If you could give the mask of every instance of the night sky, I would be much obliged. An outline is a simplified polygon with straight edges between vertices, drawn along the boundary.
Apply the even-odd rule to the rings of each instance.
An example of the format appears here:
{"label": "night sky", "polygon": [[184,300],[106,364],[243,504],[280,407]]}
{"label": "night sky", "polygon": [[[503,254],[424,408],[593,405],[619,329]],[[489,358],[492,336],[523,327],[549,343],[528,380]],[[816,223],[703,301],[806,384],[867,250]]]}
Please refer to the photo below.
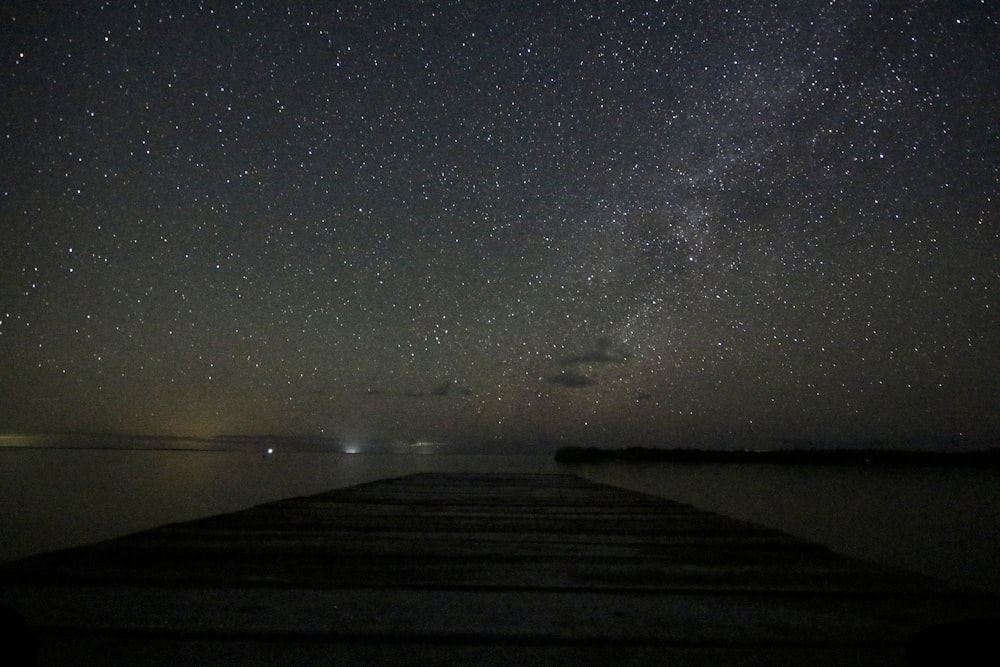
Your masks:
{"label": "night sky", "polygon": [[0,26],[0,433],[79,431],[179,435],[265,434],[372,439],[746,446],[791,439],[983,442],[1000,434],[1000,8],[988,0],[692,2],[296,2],[288,11],[271,2],[4,2]]}

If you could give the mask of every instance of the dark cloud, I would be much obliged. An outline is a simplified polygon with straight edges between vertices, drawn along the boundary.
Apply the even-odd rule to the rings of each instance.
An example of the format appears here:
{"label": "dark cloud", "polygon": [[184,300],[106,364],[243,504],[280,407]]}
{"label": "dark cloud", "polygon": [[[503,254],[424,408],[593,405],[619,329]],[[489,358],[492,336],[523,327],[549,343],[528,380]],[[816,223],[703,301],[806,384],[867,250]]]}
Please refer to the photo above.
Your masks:
{"label": "dark cloud", "polygon": [[471,389],[457,384],[449,380],[438,385],[430,392],[432,396],[468,396],[472,394]]}
{"label": "dark cloud", "polygon": [[608,337],[601,337],[597,340],[593,349],[580,353],[568,356],[562,359],[561,364],[568,365],[592,363],[623,363],[628,357],[619,349],[615,349],[612,340]]}
{"label": "dark cloud", "polygon": [[378,388],[370,388],[366,390],[366,394],[371,397],[382,396],[401,396],[409,398],[439,397],[460,396],[471,396],[472,390],[468,388],[457,384],[449,380],[440,383],[434,386],[428,391],[419,391],[411,389],[394,391]]}
{"label": "dark cloud", "polygon": [[580,388],[590,386],[596,383],[596,381],[585,375],[571,371],[563,371],[557,375],[548,376],[545,378],[546,382],[572,388]]}

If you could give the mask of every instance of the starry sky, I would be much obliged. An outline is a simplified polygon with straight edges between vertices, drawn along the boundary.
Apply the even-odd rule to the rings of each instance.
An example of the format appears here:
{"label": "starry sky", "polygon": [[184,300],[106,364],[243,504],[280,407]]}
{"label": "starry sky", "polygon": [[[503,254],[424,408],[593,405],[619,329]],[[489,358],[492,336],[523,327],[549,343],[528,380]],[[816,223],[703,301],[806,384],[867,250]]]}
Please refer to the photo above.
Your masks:
{"label": "starry sky", "polygon": [[1000,436],[1000,11],[994,2],[783,0],[772,2],[565,1],[303,2],[4,2],[0,20],[0,432],[109,432],[170,435],[266,434],[368,439],[745,446],[793,439],[976,442]]}

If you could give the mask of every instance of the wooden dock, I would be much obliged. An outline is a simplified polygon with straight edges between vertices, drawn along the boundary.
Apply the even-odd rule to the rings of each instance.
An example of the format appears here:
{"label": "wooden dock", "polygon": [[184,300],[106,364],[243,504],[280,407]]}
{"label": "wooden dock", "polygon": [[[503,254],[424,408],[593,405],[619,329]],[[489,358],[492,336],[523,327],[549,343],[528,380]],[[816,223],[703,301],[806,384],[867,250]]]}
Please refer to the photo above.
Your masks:
{"label": "wooden dock", "polygon": [[311,665],[436,664],[905,665],[904,644],[920,629],[955,620],[1000,618],[997,599],[959,592],[932,580],[851,560],[776,531],[697,510],[681,504],[564,475],[460,474],[427,473],[370,483],[317,495],[271,503],[235,513],[162,527],[91,546],[45,554],[0,566],[0,601],[17,610],[35,631],[42,665]]}

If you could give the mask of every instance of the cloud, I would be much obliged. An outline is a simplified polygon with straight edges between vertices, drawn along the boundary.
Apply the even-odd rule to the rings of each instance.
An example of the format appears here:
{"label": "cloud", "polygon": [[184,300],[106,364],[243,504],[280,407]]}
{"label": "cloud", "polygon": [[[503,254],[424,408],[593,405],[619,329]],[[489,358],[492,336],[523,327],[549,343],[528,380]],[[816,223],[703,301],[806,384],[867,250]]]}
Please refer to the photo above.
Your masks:
{"label": "cloud", "polygon": [[427,391],[419,391],[411,389],[399,389],[391,390],[375,387],[367,389],[366,393],[368,397],[393,396],[402,396],[408,398],[470,396],[474,392],[469,388],[455,383],[449,380],[440,383],[433,386]]}
{"label": "cloud", "polygon": [[472,390],[467,387],[461,386],[449,380],[438,385],[431,390],[430,395],[435,396],[454,396],[458,395],[463,396],[469,396],[472,394]]}
{"label": "cloud", "polygon": [[561,371],[558,375],[548,376],[545,379],[546,382],[572,388],[580,388],[592,385],[596,383],[596,381],[585,375],[571,371]]}
{"label": "cloud", "polygon": [[613,348],[613,344],[610,338],[601,336],[597,341],[594,348],[586,351],[563,358],[560,362],[564,365],[569,365],[593,363],[621,363],[627,360],[627,356],[622,352]]}
{"label": "cloud", "polygon": [[599,350],[594,350],[569,356],[562,359],[562,364],[567,365],[590,363],[618,363],[624,361],[623,357]]}

